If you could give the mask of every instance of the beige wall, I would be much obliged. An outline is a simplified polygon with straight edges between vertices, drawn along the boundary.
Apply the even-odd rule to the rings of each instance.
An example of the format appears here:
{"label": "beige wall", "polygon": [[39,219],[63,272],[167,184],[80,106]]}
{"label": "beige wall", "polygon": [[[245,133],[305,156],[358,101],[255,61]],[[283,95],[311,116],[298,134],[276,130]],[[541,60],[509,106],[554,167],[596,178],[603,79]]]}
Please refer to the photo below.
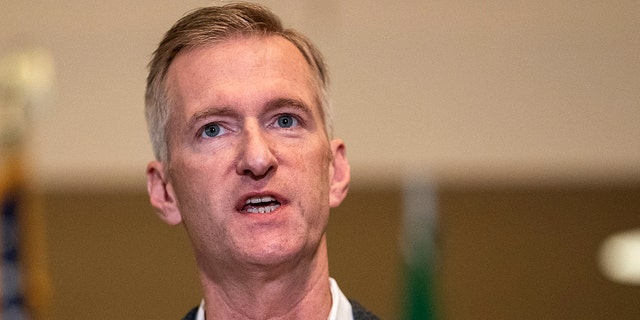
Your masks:
{"label": "beige wall", "polygon": [[[383,183],[407,168],[445,177],[564,179],[621,178],[640,175],[640,42],[640,9],[637,1],[482,1],[302,1],[265,1],[291,25],[309,34],[324,51],[332,69],[337,133],[346,139],[356,178]],[[73,0],[61,2],[4,0],[0,14],[0,53],[30,43],[51,49],[57,70],[55,99],[49,107],[38,111],[32,129],[32,151],[36,180],[47,188],[99,186],[143,186],[143,168],[151,156],[142,113],[145,64],[164,31],[187,10],[218,1],[120,1],[92,2]]]}

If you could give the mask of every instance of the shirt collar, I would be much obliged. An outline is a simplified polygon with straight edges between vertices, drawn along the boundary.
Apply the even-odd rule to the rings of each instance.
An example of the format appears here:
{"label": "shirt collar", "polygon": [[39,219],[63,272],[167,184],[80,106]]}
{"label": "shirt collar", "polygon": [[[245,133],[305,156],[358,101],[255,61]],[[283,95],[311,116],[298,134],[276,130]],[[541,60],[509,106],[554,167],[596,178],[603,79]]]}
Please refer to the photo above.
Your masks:
{"label": "shirt collar", "polygon": [[328,320],[353,320],[352,307],[350,303],[338,286],[336,281],[332,278],[329,278],[330,283],[330,287],[332,299],[332,305]]}
{"label": "shirt collar", "polygon": [[[329,278],[330,284],[330,288],[332,300],[332,304],[330,312],[327,320],[353,320],[352,308],[350,303],[346,297],[342,292],[333,278]],[[205,320],[204,304],[204,300],[202,300],[198,309],[196,316],[196,320]]]}

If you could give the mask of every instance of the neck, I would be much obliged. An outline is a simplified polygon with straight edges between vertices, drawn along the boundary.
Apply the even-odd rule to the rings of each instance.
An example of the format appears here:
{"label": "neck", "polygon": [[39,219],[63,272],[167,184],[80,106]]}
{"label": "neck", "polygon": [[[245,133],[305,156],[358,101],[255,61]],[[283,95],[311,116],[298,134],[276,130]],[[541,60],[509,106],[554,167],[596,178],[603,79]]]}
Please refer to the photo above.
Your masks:
{"label": "neck", "polygon": [[275,266],[246,269],[238,267],[233,270],[227,270],[223,275],[213,272],[206,273],[200,267],[200,276],[204,291],[205,307],[207,320],[224,319],[326,319],[330,311],[332,302],[330,290],[328,268],[328,261],[325,236],[323,238],[314,255],[307,259],[291,262],[285,262],[279,265]]}

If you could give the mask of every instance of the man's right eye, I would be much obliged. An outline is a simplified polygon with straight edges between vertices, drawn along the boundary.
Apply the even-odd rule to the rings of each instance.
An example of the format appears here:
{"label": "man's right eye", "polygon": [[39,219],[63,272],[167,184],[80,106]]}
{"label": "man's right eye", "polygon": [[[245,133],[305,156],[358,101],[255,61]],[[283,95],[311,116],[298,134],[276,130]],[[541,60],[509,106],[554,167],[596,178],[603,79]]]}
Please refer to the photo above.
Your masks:
{"label": "man's right eye", "polygon": [[219,136],[222,132],[223,134],[224,130],[219,124],[215,123],[211,123],[206,125],[205,125],[202,130],[201,136],[205,138],[210,137],[214,137]]}

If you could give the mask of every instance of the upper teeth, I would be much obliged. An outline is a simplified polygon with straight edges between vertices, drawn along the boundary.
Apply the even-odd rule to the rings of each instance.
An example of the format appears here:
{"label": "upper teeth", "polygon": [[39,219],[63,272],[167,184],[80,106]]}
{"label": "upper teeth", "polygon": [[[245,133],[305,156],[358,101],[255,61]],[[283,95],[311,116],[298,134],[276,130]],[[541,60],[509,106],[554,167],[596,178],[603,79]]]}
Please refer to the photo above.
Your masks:
{"label": "upper teeth", "polygon": [[266,196],[262,197],[253,197],[246,200],[246,204],[254,204],[266,202],[275,202],[276,200],[274,197],[270,196]]}

